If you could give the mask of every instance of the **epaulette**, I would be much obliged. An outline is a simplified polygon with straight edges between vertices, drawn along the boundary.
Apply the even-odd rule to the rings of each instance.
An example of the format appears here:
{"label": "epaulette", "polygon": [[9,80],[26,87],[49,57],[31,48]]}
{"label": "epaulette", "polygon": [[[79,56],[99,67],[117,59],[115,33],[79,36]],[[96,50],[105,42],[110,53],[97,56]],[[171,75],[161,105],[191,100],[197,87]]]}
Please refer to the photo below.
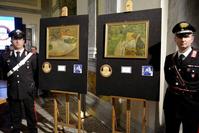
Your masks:
{"label": "epaulette", "polygon": [[25,56],[27,56],[28,52],[26,50],[25,52]]}
{"label": "epaulette", "polygon": [[13,52],[14,51],[10,51],[9,55],[12,56]]}
{"label": "epaulette", "polygon": [[174,59],[174,58],[178,52],[177,51],[172,54],[172,58]]}

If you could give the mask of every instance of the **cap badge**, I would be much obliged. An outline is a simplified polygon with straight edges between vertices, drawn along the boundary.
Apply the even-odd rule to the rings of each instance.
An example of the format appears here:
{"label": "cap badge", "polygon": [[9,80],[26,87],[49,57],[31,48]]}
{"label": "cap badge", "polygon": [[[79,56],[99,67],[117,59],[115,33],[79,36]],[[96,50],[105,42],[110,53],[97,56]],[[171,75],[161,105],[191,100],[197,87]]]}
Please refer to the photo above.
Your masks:
{"label": "cap badge", "polygon": [[16,30],[17,35],[18,34],[22,33],[22,31],[20,30]]}
{"label": "cap badge", "polygon": [[190,25],[187,23],[180,23],[180,28],[182,28],[183,29],[188,27]]}

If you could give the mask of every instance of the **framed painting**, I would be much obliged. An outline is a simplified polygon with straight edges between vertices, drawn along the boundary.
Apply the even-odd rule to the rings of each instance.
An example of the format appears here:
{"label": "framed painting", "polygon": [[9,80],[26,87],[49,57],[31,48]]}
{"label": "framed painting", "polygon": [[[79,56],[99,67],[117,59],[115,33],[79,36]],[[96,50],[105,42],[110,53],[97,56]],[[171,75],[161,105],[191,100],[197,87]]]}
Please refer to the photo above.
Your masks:
{"label": "framed painting", "polygon": [[61,25],[62,26],[55,26],[47,27],[47,31],[46,46],[46,59],[79,59],[79,25],[69,25],[65,26]]}
{"label": "framed painting", "polygon": [[105,43],[104,56],[107,58],[147,58],[148,54],[148,47],[149,21],[147,20],[145,21],[135,21],[123,22],[119,22],[109,23],[105,24]]}

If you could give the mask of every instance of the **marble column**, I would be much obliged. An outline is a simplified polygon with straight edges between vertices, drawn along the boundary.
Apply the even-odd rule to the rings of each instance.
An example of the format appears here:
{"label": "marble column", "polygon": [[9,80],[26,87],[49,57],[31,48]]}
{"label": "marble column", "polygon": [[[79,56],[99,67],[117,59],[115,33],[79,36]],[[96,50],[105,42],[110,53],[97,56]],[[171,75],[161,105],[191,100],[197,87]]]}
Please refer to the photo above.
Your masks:
{"label": "marble column", "polygon": [[96,67],[96,38],[97,28],[96,30],[97,22],[97,1],[99,0],[88,0],[88,7],[89,23],[89,27],[88,31],[89,29],[88,36],[88,70],[91,71],[95,72],[96,70],[95,65]]}

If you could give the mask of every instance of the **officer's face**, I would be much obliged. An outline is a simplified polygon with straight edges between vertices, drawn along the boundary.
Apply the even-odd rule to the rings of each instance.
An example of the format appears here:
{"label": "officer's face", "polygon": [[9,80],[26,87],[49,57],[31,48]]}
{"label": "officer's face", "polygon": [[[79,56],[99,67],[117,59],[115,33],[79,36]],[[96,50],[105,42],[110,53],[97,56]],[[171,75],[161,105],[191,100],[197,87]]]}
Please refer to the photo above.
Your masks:
{"label": "officer's face", "polygon": [[31,48],[31,52],[35,54],[37,52],[36,48]]}
{"label": "officer's face", "polygon": [[194,39],[194,38],[193,34],[188,34],[185,36],[180,36],[176,35],[175,37],[175,41],[177,45],[180,52],[182,52],[186,51],[187,48],[190,47]]}
{"label": "officer's face", "polygon": [[12,42],[14,49],[18,50],[23,48],[25,41],[23,38],[21,39],[12,39]]}

